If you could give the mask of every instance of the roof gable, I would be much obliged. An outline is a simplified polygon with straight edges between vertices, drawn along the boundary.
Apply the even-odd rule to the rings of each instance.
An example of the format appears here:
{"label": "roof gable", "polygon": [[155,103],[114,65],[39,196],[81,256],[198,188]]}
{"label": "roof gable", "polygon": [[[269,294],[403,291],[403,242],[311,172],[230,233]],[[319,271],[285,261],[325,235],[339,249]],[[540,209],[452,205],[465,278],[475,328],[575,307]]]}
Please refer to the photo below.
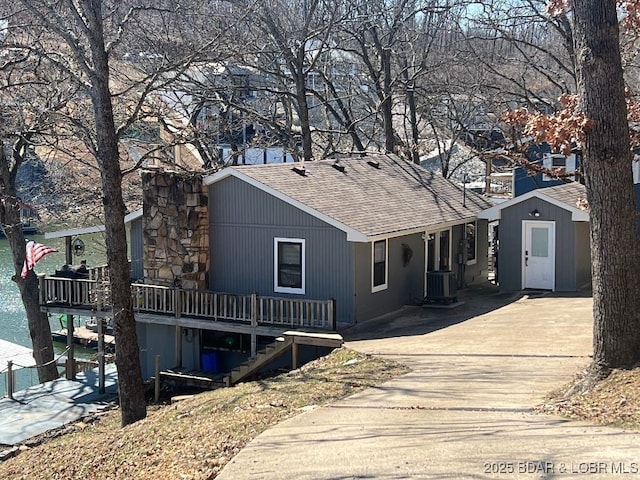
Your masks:
{"label": "roof gable", "polygon": [[586,191],[584,185],[577,182],[572,182],[555,186],[533,190],[487,209],[478,214],[478,218],[485,219],[490,221],[500,219],[502,210],[535,197],[545,201],[572,213],[572,221],[589,221],[589,212],[581,209],[577,206],[579,200],[586,198]]}
{"label": "roof gable", "polygon": [[[291,164],[273,164],[254,166],[229,167],[206,178],[203,183],[210,185],[230,176],[240,179],[346,232],[350,241],[367,241],[377,236],[388,236],[427,229],[432,226],[448,223],[460,223],[475,218],[478,212],[490,206],[489,202],[479,195],[468,191],[463,207],[463,189],[438,175],[391,155],[370,155],[359,157]],[[292,167],[305,169],[304,174],[296,173]]]}

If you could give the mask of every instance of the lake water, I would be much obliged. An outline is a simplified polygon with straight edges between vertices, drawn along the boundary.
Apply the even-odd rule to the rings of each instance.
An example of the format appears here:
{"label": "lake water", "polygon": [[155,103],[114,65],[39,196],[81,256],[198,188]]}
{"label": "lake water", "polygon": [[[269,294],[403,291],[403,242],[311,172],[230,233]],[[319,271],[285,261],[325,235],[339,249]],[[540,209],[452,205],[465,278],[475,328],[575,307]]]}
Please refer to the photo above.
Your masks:
{"label": "lake water", "polygon": [[[31,348],[32,347],[25,313],[17,286],[11,279],[14,273],[12,256],[8,241],[0,237],[0,339]],[[59,252],[50,254],[42,258],[36,265],[34,269],[36,273],[52,274],[65,263],[64,244],[64,239],[46,239],[40,235],[28,236],[28,239],[56,248]],[[74,257],[74,264],[79,264],[81,259],[86,259],[89,266],[104,264],[105,253],[104,242],[100,235],[82,237],[85,244],[85,257]],[[30,373],[24,372],[19,376],[17,388],[24,388],[26,383],[36,383],[37,375],[33,373],[33,369],[27,369]],[[53,330],[60,329],[59,319],[55,316],[50,316],[50,323]],[[0,396],[4,395],[5,387],[4,375],[0,375]],[[55,350],[59,353],[64,350],[64,345],[54,344]],[[84,352],[86,356],[92,352]],[[79,357],[83,356],[80,350]]]}

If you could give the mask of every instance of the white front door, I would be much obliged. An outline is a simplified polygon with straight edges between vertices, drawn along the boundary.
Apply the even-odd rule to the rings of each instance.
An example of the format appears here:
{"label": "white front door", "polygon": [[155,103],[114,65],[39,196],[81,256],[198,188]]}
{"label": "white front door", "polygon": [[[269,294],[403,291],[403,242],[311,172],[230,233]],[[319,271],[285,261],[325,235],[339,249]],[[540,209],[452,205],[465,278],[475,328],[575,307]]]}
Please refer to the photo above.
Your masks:
{"label": "white front door", "polygon": [[522,250],[523,288],[555,290],[555,222],[539,221],[523,221],[523,245]]}

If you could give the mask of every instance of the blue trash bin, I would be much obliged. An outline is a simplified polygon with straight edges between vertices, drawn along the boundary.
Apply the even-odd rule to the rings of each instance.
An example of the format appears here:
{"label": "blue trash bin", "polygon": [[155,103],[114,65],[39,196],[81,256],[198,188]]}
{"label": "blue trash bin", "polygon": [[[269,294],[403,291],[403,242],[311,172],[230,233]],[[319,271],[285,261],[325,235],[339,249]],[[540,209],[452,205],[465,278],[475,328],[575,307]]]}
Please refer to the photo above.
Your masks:
{"label": "blue trash bin", "polygon": [[202,370],[212,373],[219,373],[218,362],[218,353],[214,351],[203,351],[201,354],[201,366]]}

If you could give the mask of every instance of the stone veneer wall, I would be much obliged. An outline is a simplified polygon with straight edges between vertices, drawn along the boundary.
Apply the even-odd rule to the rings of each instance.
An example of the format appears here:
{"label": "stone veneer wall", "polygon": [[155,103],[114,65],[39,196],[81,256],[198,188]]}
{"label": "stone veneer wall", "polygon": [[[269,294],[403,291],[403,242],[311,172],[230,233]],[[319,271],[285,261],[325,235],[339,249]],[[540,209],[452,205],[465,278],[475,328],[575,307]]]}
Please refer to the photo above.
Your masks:
{"label": "stone veneer wall", "polygon": [[207,198],[203,190],[202,177],[196,174],[186,174],[168,171],[145,171],[142,176],[144,197],[143,215],[144,256],[143,261],[145,282],[153,284],[169,286],[178,285],[186,289],[206,289],[209,264],[208,215]]}

